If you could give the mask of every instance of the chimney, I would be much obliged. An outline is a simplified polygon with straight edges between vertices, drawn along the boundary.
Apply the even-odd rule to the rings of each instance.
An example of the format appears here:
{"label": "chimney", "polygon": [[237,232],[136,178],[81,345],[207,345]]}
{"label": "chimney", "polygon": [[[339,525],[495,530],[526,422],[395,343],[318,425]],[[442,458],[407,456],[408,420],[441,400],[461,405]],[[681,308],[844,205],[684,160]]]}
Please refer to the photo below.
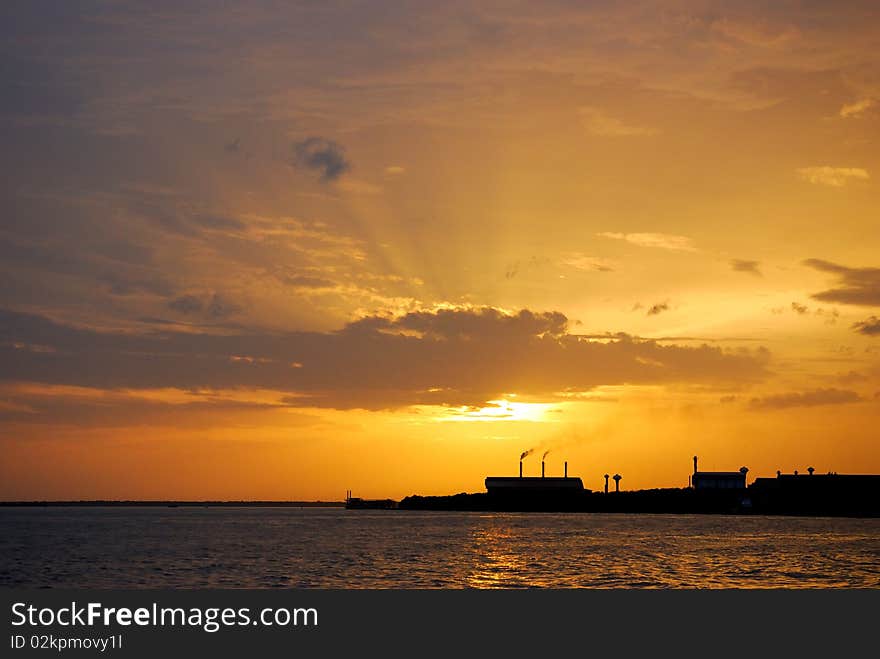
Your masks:
{"label": "chimney", "polygon": [[565,461],[564,464],[564,477],[567,478],[567,461]]}
{"label": "chimney", "polygon": [[519,477],[522,478],[522,460],[520,460],[519,467]]}
{"label": "chimney", "polygon": [[698,471],[698,457],[696,455],[694,456],[693,457],[694,471],[695,475]]}
{"label": "chimney", "polygon": [[542,465],[541,477],[544,478],[545,474],[545,462],[542,460],[541,466]]}
{"label": "chimney", "polygon": [[605,483],[604,491],[606,495],[608,493],[609,485],[609,476],[610,475],[606,474],[604,475]]}

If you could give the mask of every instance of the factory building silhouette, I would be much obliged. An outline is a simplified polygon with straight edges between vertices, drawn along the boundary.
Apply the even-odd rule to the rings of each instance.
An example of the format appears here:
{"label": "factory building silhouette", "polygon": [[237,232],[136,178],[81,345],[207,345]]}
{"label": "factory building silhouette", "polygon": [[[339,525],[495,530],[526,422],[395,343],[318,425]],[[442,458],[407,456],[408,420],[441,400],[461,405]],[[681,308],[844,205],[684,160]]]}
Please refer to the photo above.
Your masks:
{"label": "factory building silhouette", "polygon": [[527,496],[531,494],[565,494],[571,492],[578,492],[583,493],[585,490],[581,478],[577,477],[568,477],[568,463],[564,461],[564,472],[562,477],[545,477],[545,461],[541,460],[541,477],[523,477],[523,459],[519,463],[519,477],[489,476],[485,478],[485,486],[489,496]]}
{"label": "factory building silhouette", "polygon": [[733,472],[702,472],[698,471],[698,456],[693,456],[693,463],[694,468],[690,483],[691,487],[698,490],[715,489],[745,489],[746,485],[746,476],[748,472],[748,468],[744,466],[737,471]]}
{"label": "factory building silhouette", "polygon": [[[743,466],[733,471],[699,471],[698,456],[693,456],[693,470],[688,479],[687,487],[627,491],[619,489],[623,475],[616,473],[610,477],[614,482],[614,489],[609,492],[609,474],[604,473],[604,491],[596,492],[584,487],[582,478],[568,475],[568,462],[563,462],[563,476],[548,476],[543,458],[540,476],[523,475],[523,460],[530,452],[520,455],[519,476],[489,476],[484,479],[486,492],[427,497],[412,495],[401,501],[398,507],[403,509],[603,512],[708,514],[752,514],[880,516],[880,475],[862,475],[816,474],[813,467],[807,468],[807,474],[777,472],[776,478],[759,477],[748,483],[749,468]],[[350,507],[364,507],[362,500],[355,500]]]}

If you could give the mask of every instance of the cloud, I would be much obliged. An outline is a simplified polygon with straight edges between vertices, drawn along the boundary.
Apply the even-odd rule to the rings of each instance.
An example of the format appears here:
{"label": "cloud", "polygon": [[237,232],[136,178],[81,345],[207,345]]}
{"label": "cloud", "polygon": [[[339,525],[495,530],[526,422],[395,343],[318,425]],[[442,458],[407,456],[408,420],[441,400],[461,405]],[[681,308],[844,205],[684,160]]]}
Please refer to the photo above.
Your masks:
{"label": "cloud", "polygon": [[200,312],[204,307],[203,302],[197,297],[193,295],[185,295],[169,301],[167,305],[169,309],[184,314],[191,314]]}
{"label": "cloud", "polygon": [[880,268],[851,268],[820,259],[811,258],[804,261],[805,266],[836,275],[840,286],[811,295],[812,298],[828,302],[866,306],[880,306]]}
{"label": "cloud", "polygon": [[219,215],[202,214],[196,215],[191,218],[194,223],[203,228],[211,230],[220,230],[241,231],[245,230],[247,225],[239,219],[231,217]]}
{"label": "cloud", "polygon": [[[241,311],[241,307],[233,303],[218,293],[214,293],[209,301],[205,302],[196,295],[188,294],[178,297],[168,302],[166,306],[175,312],[185,315],[201,315],[215,321],[224,319],[236,314]],[[144,318],[144,322],[157,322],[161,324],[168,322],[160,319],[152,319]]]}
{"label": "cloud", "polygon": [[134,425],[166,426],[175,428],[188,427],[202,429],[227,426],[240,414],[243,422],[255,412],[267,413],[283,411],[285,424],[302,425],[308,424],[308,415],[293,412],[277,392],[206,389],[175,390],[171,389],[129,390],[125,389],[105,390],[86,387],[29,383],[0,384],[0,396],[17,401],[5,406],[0,402],[0,420],[21,423],[45,424],[50,423],[97,428],[130,427]]}
{"label": "cloud", "polygon": [[824,388],[801,393],[795,392],[771,395],[752,399],[749,404],[752,409],[784,409],[798,407],[808,407],[851,403],[863,400],[861,396],[854,391],[831,388]]}
{"label": "cloud", "polygon": [[81,278],[90,282],[93,289],[116,296],[130,296],[142,293],[167,298],[175,293],[175,283],[152,267],[152,249],[107,237],[80,237],[83,241],[76,250],[71,248],[77,236],[63,241],[48,235],[43,243],[0,238],[0,262],[9,269],[11,265],[21,272],[35,271],[40,273],[58,276],[60,287],[69,286],[71,282]]}
{"label": "cloud", "polygon": [[795,312],[800,315],[804,315],[809,311],[807,306],[797,302],[791,302],[791,309]]}
{"label": "cloud", "polygon": [[[0,310],[0,380],[109,389],[257,389],[284,392],[288,406],[387,409],[417,404],[481,405],[508,392],[555,401],[557,391],[586,391],[602,385],[686,383],[725,386],[764,380],[769,356],[766,350],[726,350],[710,345],[691,346],[671,345],[624,336],[606,341],[594,341],[569,333],[569,320],[561,313],[523,310],[512,314],[486,307],[412,312],[399,317],[369,316],[331,332],[242,332],[233,334],[157,331],[142,334],[102,331],[65,325],[37,315]],[[17,350],[11,346],[24,341],[53,348],[54,352]]]}
{"label": "cloud", "polygon": [[384,174],[391,176],[396,176],[401,175],[407,171],[403,166],[395,165],[389,165],[384,168]]}
{"label": "cloud", "polygon": [[846,385],[857,383],[862,383],[867,381],[871,378],[864,374],[851,370],[849,372],[838,375],[835,379],[840,383]]}
{"label": "cloud", "polygon": [[217,213],[194,212],[173,200],[163,199],[152,199],[149,194],[133,194],[133,198],[127,205],[128,212],[135,217],[140,218],[166,232],[189,238],[203,237],[208,232],[244,232],[247,228],[247,224],[239,218]]}
{"label": "cloud", "polygon": [[869,336],[880,336],[880,319],[876,316],[872,316],[863,321],[857,322],[851,327],[859,333]]}
{"label": "cloud", "polygon": [[358,195],[374,195],[381,194],[383,190],[382,187],[365,181],[348,178],[339,182],[338,188],[347,192]]}
{"label": "cloud", "polygon": [[293,275],[284,277],[283,281],[287,284],[298,288],[315,289],[326,289],[333,288],[337,285],[334,281],[325,278],[306,275]]}
{"label": "cloud", "polygon": [[827,325],[835,325],[840,315],[839,311],[835,309],[826,310],[822,308],[818,308],[815,310],[815,314],[824,318],[824,323]]}
{"label": "cloud", "polygon": [[867,110],[875,105],[873,99],[867,98],[843,106],[839,112],[839,116],[843,118],[854,118],[859,117]]}
{"label": "cloud", "polygon": [[538,269],[550,263],[550,259],[546,257],[539,257],[533,254],[529,259],[522,261],[518,260],[511,263],[506,266],[504,275],[507,280],[513,279],[521,273],[525,273],[532,270]]}
{"label": "cloud", "polygon": [[589,256],[579,253],[573,253],[568,255],[560,261],[560,264],[577,270],[586,271],[612,272],[613,269],[607,260],[601,258]]}
{"label": "cloud", "polygon": [[668,302],[664,302],[660,303],[657,303],[651,306],[645,314],[649,316],[658,315],[663,312],[669,310],[669,306]]}
{"label": "cloud", "polygon": [[606,232],[601,232],[596,234],[601,237],[618,240],[622,240],[643,247],[652,247],[673,250],[694,252],[698,250],[694,247],[690,238],[682,236],[659,233],[630,233]]}
{"label": "cloud", "polygon": [[656,130],[644,126],[628,124],[617,118],[608,115],[596,108],[590,107],[583,107],[578,110],[585,127],[591,134],[607,137],[625,137],[651,135],[656,134]]}
{"label": "cloud", "polygon": [[869,174],[864,168],[848,167],[815,166],[811,167],[800,168],[796,170],[800,177],[814,184],[819,184],[834,187],[842,187],[852,180],[866,180],[870,178]]}
{"label": "cloud", "polygon": [[761,277],[762,273],[760,269],[760,262],[755,260],[734,259],[729,262],[733,271],[747,273],[760,277]]}
{"label": "cloud", "polygon": [[335,142],[322,137],[310,137],[293,145],[294,159],[294,164],[319,173],[321,182],[329,182],[337,180],[351,169],[351,163],[347,160],[344,147]]}
{"label": "cloud", "polygon": [[213,319],[217,320],[226,318],[235,314],[241,311],[241,307],[233,303],[219,294],[215,293],[212,298],[206,309],[208,315]]}

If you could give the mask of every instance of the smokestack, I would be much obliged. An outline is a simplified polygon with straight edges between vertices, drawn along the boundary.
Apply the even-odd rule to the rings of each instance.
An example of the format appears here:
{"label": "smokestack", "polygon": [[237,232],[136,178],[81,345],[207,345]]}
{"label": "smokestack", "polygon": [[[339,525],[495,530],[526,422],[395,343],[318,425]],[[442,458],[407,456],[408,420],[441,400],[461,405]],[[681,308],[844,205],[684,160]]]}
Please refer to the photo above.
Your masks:
{"label": "smokestack", "polygon": [[522,464],[522,460],[520,460],[519,467],[519,477],[522,478],[522,471],[523,467]]}
{"label": "smokestack", "polygon": [[696,474],[698,471],[698,458],[695,454],[693,457],[694,473]]}
{"label": "smokestack", "polygon": [[564,477],[567,478],[567,461],[565,461],[564,464]]}
{"label": "smokestack", "polygon": [[545,474],[545,462],[542,460],[541,466],[542,465],[541,477],[544,478]]}
{"label": "smokestack", "polygon": [[610,475],[606,474],[604,475],[605,483],[604,491],[606,495],[608,493],[609,485],[609,476]]}

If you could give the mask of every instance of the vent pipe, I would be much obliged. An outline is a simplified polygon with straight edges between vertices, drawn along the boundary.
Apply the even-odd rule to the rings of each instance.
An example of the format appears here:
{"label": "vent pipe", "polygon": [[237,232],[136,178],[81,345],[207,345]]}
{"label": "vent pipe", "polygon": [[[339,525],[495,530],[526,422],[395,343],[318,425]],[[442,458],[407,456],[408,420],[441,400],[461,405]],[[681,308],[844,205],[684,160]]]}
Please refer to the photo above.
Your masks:
{"label": "vent pipe", "polygon": [[564,477],[567,478],[567,461],[565,461],[564,464]]}

